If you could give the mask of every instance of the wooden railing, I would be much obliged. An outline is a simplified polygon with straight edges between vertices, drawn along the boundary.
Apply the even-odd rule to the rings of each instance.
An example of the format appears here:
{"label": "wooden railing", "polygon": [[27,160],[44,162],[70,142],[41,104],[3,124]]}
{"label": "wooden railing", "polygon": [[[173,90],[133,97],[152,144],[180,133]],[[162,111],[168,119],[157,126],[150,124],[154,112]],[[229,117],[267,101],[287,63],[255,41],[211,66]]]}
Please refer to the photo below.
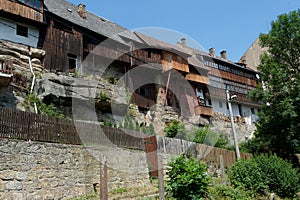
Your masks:
{"label": "wooden railing", "polygon": [[209,85],[209,81],[208,77],[202,76],[203,75],[193,74],[187,74],[185,78],[186,78],[186,80],[192,81],[205,84],[208,85]]}
{"label": "wooden railing", "polygon": [[196,106],[195,107],[195,115],[200,115],[213,116],[213,108],[211,107],[200,105]]}

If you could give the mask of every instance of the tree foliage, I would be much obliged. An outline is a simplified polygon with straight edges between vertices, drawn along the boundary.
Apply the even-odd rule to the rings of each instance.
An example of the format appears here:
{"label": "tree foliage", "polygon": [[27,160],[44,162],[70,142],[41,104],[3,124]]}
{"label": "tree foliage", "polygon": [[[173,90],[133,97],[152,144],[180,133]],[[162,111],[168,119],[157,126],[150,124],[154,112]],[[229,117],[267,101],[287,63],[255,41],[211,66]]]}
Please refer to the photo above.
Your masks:
{"label": "tree foliage", "polygon": [[296,168],[295,170],[290,163],[274,155],[267,156],[261,155],[247,160],[240,160],[228,170],[228,176],[230,180],[232,185],[236,187],[244,187],[248,190],[258,193],[273,192],[282,197],[295,197],[300,188],[300,182],[299,173]]}
{"label": "tree foliage", "polygon": [[262,112],[260,113],[256,136],[255,140],[261,144],[262,150],[274,152],[283,157],[289,158],[294,154],[300,152],[300,72],[300,10],[284,14],[279,16],[276,20],[271,23],[271,29],[268,34],[261,34],[259,39],[262,47],[267,47],[268,51],[261,56],[261,63],[258,68],[260,79],[265,83],[265,87],[261,85],[249,94],[255,100],[264,101],[265,104],[262,108]]}

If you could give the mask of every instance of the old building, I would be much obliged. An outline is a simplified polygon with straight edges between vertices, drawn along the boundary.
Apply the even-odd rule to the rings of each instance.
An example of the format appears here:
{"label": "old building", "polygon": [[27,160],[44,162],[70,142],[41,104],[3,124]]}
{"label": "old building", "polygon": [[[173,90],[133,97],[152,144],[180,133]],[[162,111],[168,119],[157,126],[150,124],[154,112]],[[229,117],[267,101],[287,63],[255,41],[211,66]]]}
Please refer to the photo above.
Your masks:
{"label": "old building", "polygon": [[44,21],[43,16],[43,0],[28,1],[24,0],[16,0],[12,1],[8,0],[0,0],[0,27],[1,31],[0,34],[0,39],[8,40],[13,42],[18,43],[24,44],[33,47],[37,47],[39,39],[39,28],[43,25]]}
{"label": "old building", "polygon": [[261,104],[253,102],[247,95],[248,92],[252,90],[257,86],[258,82],[257,75],[256,77],[257,72],[249,67],[244,63],[235,63],[227,59],[226,51],[222,51],[219,56],[215,56],[215,51],[212,47],[208,53],[198,50],[182,45],[182,43],[176,44],[185,48],[193,51],[195,55],[209,70],[208,76],[210,82],[209,86],[210,98],[210,102],[215,112],[219,112],[224,114],[229,115],[226,99],[226,88],[230,91],[230,96],[236,95],[232,101],[233,113],[234,117],[241,116],[248,123],[250,123],[257,120],[257,114],[260,109]]}

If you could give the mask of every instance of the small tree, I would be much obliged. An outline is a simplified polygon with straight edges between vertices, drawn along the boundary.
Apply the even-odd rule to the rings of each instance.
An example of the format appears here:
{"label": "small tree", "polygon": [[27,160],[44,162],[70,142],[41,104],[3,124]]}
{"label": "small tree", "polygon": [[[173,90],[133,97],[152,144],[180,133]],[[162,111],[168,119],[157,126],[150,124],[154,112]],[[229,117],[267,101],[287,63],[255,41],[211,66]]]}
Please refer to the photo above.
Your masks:
{"label": "small tree", "polygon": [[169,163],[169,168],[167,172],[168,179],[167,182],[167,190],[171,196],[177,199],[188,200],[194,199],[195,200],[204,199],[206,192],[208,191],[209,177],[206,172],[208,167],[203,163],[193,158],[188,159],[183,156],[179,156],[174,160]]}

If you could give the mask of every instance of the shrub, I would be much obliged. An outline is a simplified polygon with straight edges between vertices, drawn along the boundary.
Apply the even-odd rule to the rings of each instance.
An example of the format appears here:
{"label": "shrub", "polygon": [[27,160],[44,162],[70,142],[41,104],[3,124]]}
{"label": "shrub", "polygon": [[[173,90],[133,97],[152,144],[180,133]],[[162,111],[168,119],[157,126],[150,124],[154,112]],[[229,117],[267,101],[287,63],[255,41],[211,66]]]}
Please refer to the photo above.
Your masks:
{"label": "shrub", "polygon": [[180,122],[177,120],[173,120],[172,122],[165,127],[164,132],[166,137],[168,137],[172,138],[176,136],[176,138],[179,138],[184,139],[185,137],[185,129],[184,124]]}
{"label": "shrub", "polygon": [[63,118],[64,116],[55,106],[54,104],[50,104],[48,105],[44,103],[34,94],[28,94],[25,99],[24,106],[27,109],[29,109],[30,105],[32,107],[34,107],[34,104],[36,104],[38,112],[42,114],[42,115],[46,115],[56,117]]}
{"label": "shrub", "polygon": [[254,192],[248,191],[247,191],[241,186],[237,187],[233,187],[229,185],[224,185],[218,184],[211,187],[210,186],[209,191],[208,195],[209,199],[217,199],[236,200],[248,200],[257,199],[253,193]]}
{"label": "shrub", "polygon": [[241,160],[229,169],[228,175],[230,180],[233,185],[238,186],[243,185],[247,189],[257,192],[261,193],[266,191],[273,192],[282,197],[294,197],[296,193],[300,190],[299,183],[300,183],[299,172],[295,169],[293,169],[291,164],[275,155],[267,156],[261,155],[254,158],[245,161]]}
{"label": "shrub", "polygon": [[188,200],[193,199],[203,199],[208,190],[209,178],[206,172],[207,168],[206,164],[200,162],[200,161],[193,158],[187,159],[183,156],[180,156],[173,160],[169,163],[169,167],[167,173],[168,178],[166,186],[166,190],[168,191],[170,195],[176,199]]}
{"label": "shrub", "polygon": [[246,188],[247,190],[251,190],[258,193],[262,193],[268,189],[268,187],[266,183],[265,184],[264,176],[261,169],[255,161],[254,159],[249,159],[247,160],[240,160],[234,165],[230,168],[228,172],[228,176],[230,181],[233,186],[238,187],[242,186]]}
{"label": "shrub", "polygon": [[300,192],[300,175],[298,171],[292,167],[292,164],[275,155],[267,156],[269,157],[263,156],[259,156],[255,157],[255,161],[261,169],[262,172],[264,176],[265,181],[268,185],[269,189],[269,191],[273,192],[282,197],[293,197],[299,190]]}
{"label": "shrub", "polygon": [[228,142],[223,136],[216,132],[212,130],[211,129],[209,126],[208,126],[201,128],[197,128],[189,132],[188,135],[187,140],[192,141],[198,143],[204,144],[221,148],[225,148],[228,144]]}

